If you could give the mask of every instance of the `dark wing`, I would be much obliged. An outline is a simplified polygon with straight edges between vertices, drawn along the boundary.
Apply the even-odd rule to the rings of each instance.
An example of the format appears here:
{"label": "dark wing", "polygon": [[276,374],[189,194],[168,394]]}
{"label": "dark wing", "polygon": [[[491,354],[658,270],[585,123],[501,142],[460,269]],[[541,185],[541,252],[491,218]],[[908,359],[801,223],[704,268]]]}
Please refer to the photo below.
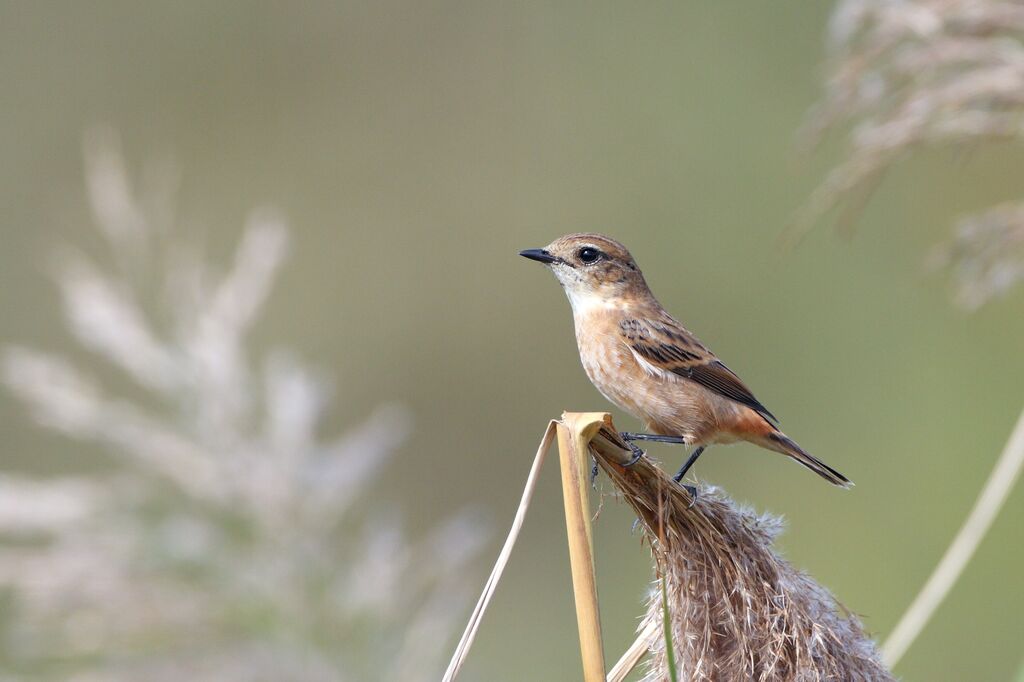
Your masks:
{"label": "dark wing", "polygon": [[777,419],[764,405],[760,403],[739,377],[720,361],[689,332],[672,319],[661,320],[627,319],[620,322],[620,331],[624,340],[632,351],[654,367],[693,381],[718,394],[751,408],[771,422],[777,423]]}
{"label": "dark wing", "polygon": [[673,372],[692,380],[724,396],[749,407],[770,421],[777,424],[778,420],[763,404],[759,402],[746,385],[726,366],[717,359],[712,362]]}

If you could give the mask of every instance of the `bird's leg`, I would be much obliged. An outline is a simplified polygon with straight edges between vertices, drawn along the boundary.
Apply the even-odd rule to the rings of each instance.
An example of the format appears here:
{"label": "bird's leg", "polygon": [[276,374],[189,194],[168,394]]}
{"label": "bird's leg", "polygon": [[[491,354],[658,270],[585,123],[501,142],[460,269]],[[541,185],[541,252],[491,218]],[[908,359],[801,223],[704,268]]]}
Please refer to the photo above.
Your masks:
{"label": "bird's leg", "polygon": [[687,460],[673,478],[678,483],[687,490],[691,498],[690,507],[697,501],[697,490],[695,486],[680,483],[683,477],[705,450],[705,446],[700,446],[693,451]]}
{"label": "bird's leg", "polygon": [[628,443],[635,440],[647,441],[665,443],[687,445],[686,439],[682,437],[668,436],[654,434],[622,432],[619,435]]}
{"label": "bird's leg", "polygon": [[694,450],[686,461],[673,478],[677,483],[681,481],[684,476],[705,450],[705,446],[700,446]]}
{"label": "bird's leg", "polygon": [[[688,445],[687,441],[684,437],[668,436],[655,434],[620,432],[621,436],[634,453],[635,457],[627,466],[634,464],[643,453],[632,441],[638,440],[672,444]],[[704,450],[706,446],[701,446],[693,451],[687,460],[672,479],[687,490],[694,502],[697,497],[697,488],[691,485],[681,484],[682,478],[697,460]]]}
{"label": "bird's leg", "polygon": [[623,432],[619,432],[621,436],[633,453],[633,459],[624,466],[627,468],[635,464],[645,453],[632,442],[638,440],[677,444],[685,444],[685,439],[681,437],[664,436],[653,434]]}

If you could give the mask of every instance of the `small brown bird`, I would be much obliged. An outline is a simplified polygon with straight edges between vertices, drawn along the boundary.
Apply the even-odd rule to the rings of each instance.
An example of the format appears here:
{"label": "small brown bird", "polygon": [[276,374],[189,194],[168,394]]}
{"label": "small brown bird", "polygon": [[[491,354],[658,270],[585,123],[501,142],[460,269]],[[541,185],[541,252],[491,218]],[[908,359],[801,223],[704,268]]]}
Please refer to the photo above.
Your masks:
{"label": "small brown bird", "polygon": [[[708,445],[746,441],[789,456],[833,484],[844,487],[853,485],[847,478],[807,452],[777,428],[777,420],[736,375],[658,303],[628,250],[615,240],[596,234],[572,234],[559,238],[543,249],[523,250],[520,255],[546,264],[558,279],[571,303],[579,352],[584,369],[595,387],[609,400],[642,421],[648,433],[622,434],[629,440],[645,440],[697,446],[674,479],[679,481]],[[644,453],[630,443],[638,459]]]}

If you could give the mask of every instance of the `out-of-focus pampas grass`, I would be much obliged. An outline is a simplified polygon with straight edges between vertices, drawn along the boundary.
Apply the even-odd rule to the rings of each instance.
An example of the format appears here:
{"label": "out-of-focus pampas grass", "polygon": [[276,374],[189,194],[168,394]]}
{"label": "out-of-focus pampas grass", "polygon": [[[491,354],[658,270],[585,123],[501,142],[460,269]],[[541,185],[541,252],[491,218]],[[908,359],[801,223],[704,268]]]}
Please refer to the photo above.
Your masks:
{"label": "out-of-focus pampas grass", "polygon": [[[829,60],[825,97],[812,114],[807,130],[810,141],[818,140],[827,129],[849,130],[846,154],[812,196],[796,230],[806,230],[825,214],[837,208],[849,223],[885,172],[901,159],[925,147],[971,147],[990,142],[1024,141],[1024,4],[1008,0],[841,0],[833,14],[828,40]],[[961,219],[952,238],[934,249],[929,262],[954,274],[957,304],[972,311],[1024,281],[1024,202],[1015,199]],[[966,566],[1024,467],[1024,441],[1020,440],[1024,412],[962,528],[884,646],[886,663],[894,666],[924,627]]]}
{"label": "out-of-focus pampas grass", "polygon": [[134,191],[114,136],[101,130],[86,140],[86,179],[96,227],[110,251],[108,265],[67,251],[55,269],[67,323],[76,340],[100,364],[114,368],[136,386],[123,398],[104,388],[81,363],[28,347],[8,347],[3,353],[2,378],[40,424],[77,441],[104,445],[121,463],[88,476],[36,478],[10,473],[0,477],[0,586],[6,593],[0,643],[5,668],[31,679],[94,680],[434,680],[441,674],[444,654],[467,599],[465,576],[482,543],[482,530],[468,513],[453,517],[417,542],[405,535],[397,511],[382,510],[368,494],[411,428],[410,414],[398,406],[381,406],[341,435],[324,441],[316,428],[331,394],[321,377],[283,348],[253,362],[246,342],[288,251],[288,229],[274,213],[260,210],[249,219],[231,266],[223,273],[210,266],[173,231],[173,172],[156,175],[164,180]]}
{"label": "out-of-focus pampas grass", "polygon": [[956,281],[956,301],[962,307],[970,310],[977,309],[993,297],[1004,294],[1024,278],[1024,202],[1000,205],[978,214],[965,217],[959,221],[952,239],[934,249],[930,262],[933,267],[950,269]]}
{"label": "out-of-focus pampas grass", "polygon": [[[902,159],[923,148],[956,146],[969,148],[982,143],[1024,139],[1024,4],[1005,0],[841,0],[833,14],[828,39],[829,63],[825,94],[806,127],[807,138],[814,142],[828,129],[849,130],[845,156],[813,194],[795,229],[805,231],[825,214],[838,209],[841,223],[849,225],[886,171]],[[953,270],[959,304],[974,309],[1024,279],[1024,207],[1016,201],[962,219],[953,238],[938,251],[933,263]]]}
{"label": "out-of-focus pampas grass", "polygon": [[[893,680],[881,662],[874,642],[866,635],[858,619],[839,605],[829,591],[781,558],[772,547],[782,525],[778,519],[738,506],[719,489],[702,485],[695,500],[646,457],[627,469],[622,466],[631,457],[609,422],[590,443],[597,461],[641,519],[646,537],[652,548],[659,580],[664,582],[679,680],[710,680],[806,681],[815,680]],[[670,680],[662,626],[663,602],[660,585],[652,589],[641,637],[652,655],[645,680]]]}

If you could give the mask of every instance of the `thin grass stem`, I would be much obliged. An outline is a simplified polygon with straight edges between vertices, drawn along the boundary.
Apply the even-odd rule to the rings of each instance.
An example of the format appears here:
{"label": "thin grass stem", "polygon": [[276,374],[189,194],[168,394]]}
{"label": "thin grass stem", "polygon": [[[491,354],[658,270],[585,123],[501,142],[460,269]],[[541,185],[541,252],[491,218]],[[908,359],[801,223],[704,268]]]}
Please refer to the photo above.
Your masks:
{"label": "thin grass stem", "polygon": [[496,589],[520,533],[537,484],[540,470],[555,436],[555,421],[551,421],[546,429],[536,453],[516,515],[505,542],[462,636],[457,646],[443,678],[443,682],[450,682],[455,679],[463,664],[471,647],[485,612]]}
{"label": "thin grass stem", "polygon": [[678,682],[678,671],[676,666],[675,649],[672,638],[671,618],[670,613],[667,593],[664,579],[661,580],[662,612],[662,622],[665,644],[666,660],[666,664],[670,676],[671,682]]}
{"label": "thin grass stem", "polygon": [[649,651],[654,641],[659,636],[659,624],[654,621],[647,621],[637,637],[608,673],[607,682],[622,682],[625,678],[639,663]]}
{"label": "thin grass stem", "polygon": [[966,520],[927,581],[882,647],[883,660],[890,668],[896,665],[921,632],[960,576],[999,513],[1024,466],[1024,410],[1022,410],[1012,433]]}

